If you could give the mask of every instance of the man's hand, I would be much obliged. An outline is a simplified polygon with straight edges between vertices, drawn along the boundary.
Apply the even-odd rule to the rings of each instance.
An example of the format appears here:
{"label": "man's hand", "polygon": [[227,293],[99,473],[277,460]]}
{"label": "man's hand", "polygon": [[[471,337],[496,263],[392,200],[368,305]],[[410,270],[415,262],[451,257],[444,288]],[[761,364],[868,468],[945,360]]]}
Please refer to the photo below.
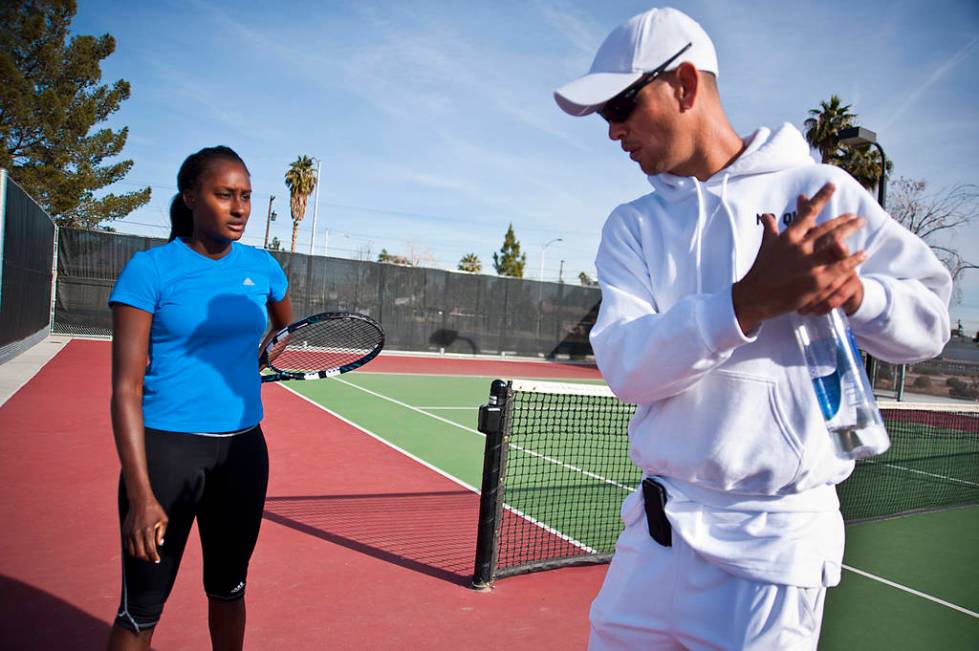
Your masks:
{"label": "man's hand", "polygon": [[799,196],[797,216],[780,236],[774,215],[763,215],[764,229],[762,243],[754,263],[745,277],[734,285],[732,295],[736,317],[743,332],[747,333],[756,329],[763,321],[797,309],[803,313],[822,314],[842,305],[850,314],[860,306],[863,294],[862,283],[856,273],[856,267],[866,259],[862,251],[850,254],[844,240],[863,225],[863,218],[846,213],[817,226],[814,222],[836,189],[828,182],[810,199]]}

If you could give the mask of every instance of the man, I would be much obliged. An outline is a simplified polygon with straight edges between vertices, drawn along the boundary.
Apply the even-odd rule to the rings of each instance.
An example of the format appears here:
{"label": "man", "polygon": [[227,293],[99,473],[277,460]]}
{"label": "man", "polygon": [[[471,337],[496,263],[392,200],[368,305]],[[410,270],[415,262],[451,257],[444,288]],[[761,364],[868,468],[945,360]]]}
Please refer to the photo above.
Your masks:
{"label": "man", "polygon": [[950,275],[923,242],[894,222],[850,176],[835,167],[815,164],[800,133],[789,124],[739,137],[726,118],[717,89],[718,64],[713,44],[701,27],[681,12],[664,7],[636,16],[613,31],[599,49],[590,72],[554,93],[560,108],[573,115],[599,114],[608,122],[608,134],[648,176],[654,192],[616,208],[607,220],[596,262],[604,302],[590,337],[599,367],[614,393],[639,406],[630,426],[631,457],[647,478],[621,508],[625,526],[603,586],[592,607],[590,646],[594,649],[815,649],[818,638],[826,588],[839,583],[844,533],[835,486],[853,471],[853,463],[835,456],[792,326],[794,312],[819,315],[839,306],[846,311],[858,343],[873,356],[893,362],[910,362],[938,355],[949,335]]}

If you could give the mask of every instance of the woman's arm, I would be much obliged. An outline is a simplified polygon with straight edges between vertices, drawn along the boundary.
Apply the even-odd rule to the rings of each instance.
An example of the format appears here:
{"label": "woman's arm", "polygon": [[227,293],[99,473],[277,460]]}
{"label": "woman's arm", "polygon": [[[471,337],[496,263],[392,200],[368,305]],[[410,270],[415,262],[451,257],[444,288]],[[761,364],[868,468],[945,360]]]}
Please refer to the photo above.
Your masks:
{"label": "woman's arm", "polygon": [[112,305],[113,321],[111,414],[115,441],[122,468],[129,508],[123,527],[122,534],[127,553],[143,560],[160,561],[157,546],[163,544],[168,518],[152,491],[148,475],[143,421],[141,404],[152,314],[128,305],[117,303]]}
{"label": "woman's arm", "polygon": [[260,352],[264,350],[271,337],[281,329],[293,322],[293,314],[290,300],[287,293],[281,301],[270,301],[267,305],[270,327],[269,331],[264,338],[259,348]]}

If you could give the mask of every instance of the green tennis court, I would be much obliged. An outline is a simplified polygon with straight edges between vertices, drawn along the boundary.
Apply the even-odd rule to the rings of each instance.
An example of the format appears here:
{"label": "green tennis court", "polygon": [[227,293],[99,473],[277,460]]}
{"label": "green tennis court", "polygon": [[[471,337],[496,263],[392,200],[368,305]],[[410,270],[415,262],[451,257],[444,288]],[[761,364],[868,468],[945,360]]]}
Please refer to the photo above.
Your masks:
{"label": "green tennis court", "polygon": [[[979,649],[979,568],[975,550],[979,549],[979,507],[968,507],[849,525],[843,584],[829,592],[820,649]],[[480,486],[485,439],[476,429],[478,407],[486,402],[492,377],[362,373],[322,382],[292,383],[288,388],[475,491]],[[552,512],[519,514],[546,524],[562,517],[552,509],[590,510],[582,501],[580,474],[591,472],[588,460],[558,446],[540,450],[510,452],[511,463],[525,463],[529,456],[547,457],[543,463],[558,468],[552,499],[545,500]],[[590,547],[600,545],[597,532],[561,531],[564,540]],[[610,493],[594,496],[597,501],[622,500],[628,488],[613,488]],[[520,484],[515,489],[514,510],[519,511]],[[869,484],[860,490],[871,494],[877,489]],[[573,492],[576,502],[566,499]]]}

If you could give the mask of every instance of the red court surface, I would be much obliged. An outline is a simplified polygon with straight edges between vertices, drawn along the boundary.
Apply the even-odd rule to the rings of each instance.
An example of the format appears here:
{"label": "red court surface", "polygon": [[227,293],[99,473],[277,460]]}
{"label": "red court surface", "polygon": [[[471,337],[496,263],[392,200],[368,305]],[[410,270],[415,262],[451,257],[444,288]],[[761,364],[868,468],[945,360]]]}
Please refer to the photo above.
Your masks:
{"label": "red court surface", "polygon": [[600,373],[595,365],[573,362],[566,363],[517,359],[508,360],[478,359],[470,359],[451,357],[406,357],[399,355],[379,356],[366,367],[364,372],[404,372],[406,368],[410,368],[412,373],[423,374],[454,375],[472,375],[491,376],[503,378],[520,377],[539,379],[544,378],[552,378],[556,380],[583,379],[601,379]]}
{"label": "red court surface", "polygon": [[[607,567],[571,568],[505,579],[490,593],[477,593],[467,588],[474,550],[478,497],[278,386],[266,386],[264,427],[269,444],[272,468],[265,522],[249,575],[247,649],[582,649],[587,638],[587,610]],[[119,599],[120,557],[115,497],[119,472],[109,422],[109,343],[74,340],[0,409],[0,649],[102,649]],[[198,542],[194,531],[175,588],[154,639],[155,649],[209,649]],[[521,362],[496,362],[508,369],[502,376],[583,377],[542,371],[556,366],[530,362],[541,373],[515,368]],[[466,360],[434,360],[418,372],[441,373],[449,366],[458,370]],[[469,370],[471,374],[496,374],[491,370]]]}

